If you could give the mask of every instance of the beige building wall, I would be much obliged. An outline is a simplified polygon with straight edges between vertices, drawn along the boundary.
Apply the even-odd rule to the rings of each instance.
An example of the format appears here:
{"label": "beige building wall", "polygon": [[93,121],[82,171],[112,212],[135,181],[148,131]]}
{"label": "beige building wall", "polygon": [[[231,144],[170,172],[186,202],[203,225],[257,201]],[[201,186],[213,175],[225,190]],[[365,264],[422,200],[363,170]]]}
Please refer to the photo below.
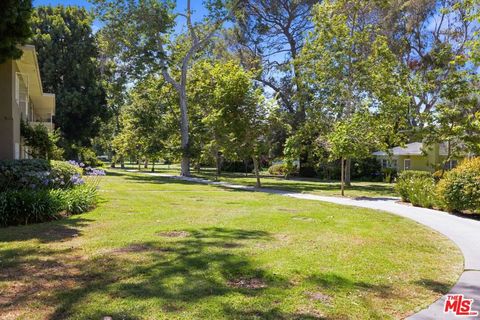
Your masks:
{"label": "beige building wall", "polygon": [[0,65],[0,159],[4,160],[13,159],[18,155],[20,155],[20,128],[19,124],[20,118],[20,114],[14,98],[15,84],[15,63],[9,61]]}

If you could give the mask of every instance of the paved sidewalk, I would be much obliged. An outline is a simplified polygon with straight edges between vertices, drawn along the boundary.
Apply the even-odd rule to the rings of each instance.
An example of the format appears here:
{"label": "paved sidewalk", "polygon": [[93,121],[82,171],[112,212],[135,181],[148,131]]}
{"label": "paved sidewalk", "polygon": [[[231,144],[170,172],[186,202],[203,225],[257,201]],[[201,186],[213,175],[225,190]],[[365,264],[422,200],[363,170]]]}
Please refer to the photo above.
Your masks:
{"label": "paved sidewalk", "polygon": [[[475,299],[473,309],[480,312],[480,221],[460,217],[436,210],[416,207],[398,203],[398,199],[392,198],[357,198],[359,199],[313,195],[266,188],[257,188],[220,182],[216,182],[204,179],[183,177],[163,174],[149,173],[153,175],[212,185],[217,185],[228,188],[270,193],[300,199],[321,201],[345,205],[361,207],[386,211],[415,221],[439,232],[453,241],[461,250],[465,259],[464,271],[456,285],[452,289],[449,294],[464,294],[466,298]],[[456,316],[444,313],[445,295],[426,309],[407,318],[411,320],[438,320],[461,319],[480,319],[480,315],[475,317]]]}

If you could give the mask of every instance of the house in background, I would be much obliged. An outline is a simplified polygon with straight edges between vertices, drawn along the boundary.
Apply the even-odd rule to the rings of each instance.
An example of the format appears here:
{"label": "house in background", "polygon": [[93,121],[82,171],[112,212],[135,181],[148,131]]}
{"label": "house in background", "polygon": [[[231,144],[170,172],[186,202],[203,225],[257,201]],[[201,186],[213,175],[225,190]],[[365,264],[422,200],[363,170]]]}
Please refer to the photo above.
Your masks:
{"label": "house in background", "polygon": [[380,161],[382,168],[393,168],[398,171],[409,170],[417,170],[434,172],[444,165],[446,169],[451,169],[455,167],[460,159],[451,160],[445,164],[448,154],[447,144],[443,143],[431,145],[426,145],[420,142],[408,143],[405,147],[395,147],[389,150],[389,153],[382,151],[373,152],[373,156]]}
{"label": "house in background", "polygon": [[55,112],[55,95],[43,92],[40,74],[36,52],[34,46],[29,45],[22,46],[23,54],[21,58],[16,60],[10,60],[0,65],[0,160],[6,160],[28,158],[28,149],[22,145],[22,139],[20,133],[21,118],[32,125],[40,123],[46,126],[48,130],[53,130],[52,118]]}

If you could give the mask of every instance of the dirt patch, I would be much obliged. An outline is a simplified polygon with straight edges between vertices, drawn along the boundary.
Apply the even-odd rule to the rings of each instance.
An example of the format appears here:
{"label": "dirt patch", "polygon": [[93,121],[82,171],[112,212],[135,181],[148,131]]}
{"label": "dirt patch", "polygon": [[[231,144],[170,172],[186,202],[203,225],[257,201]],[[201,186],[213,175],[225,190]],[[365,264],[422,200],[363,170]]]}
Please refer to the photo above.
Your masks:
{"label": "dirt patch", "polygon": [[169,251],[166,249],[153,247],[148,245],[142,244],[131,244],[125,247],[119,248],[117,248],[112,250],[108,250],[107,253],[112,253],[116,254],[129,253],[150,252],[164,252]]}
{"label": "dirt patch", "polygon": [[296,216],[291,219],[296,220],[309,222],[313,222],[314,220],[313,218],[298,216]]}
{"label": "dirt patch", "polygon": [[309,298],[310,299],[314,301],[318,301],[323,303],[327,305],[331,305],[332,301],[332,298],[329,296],[320,292],[305,292],[305,293]]}
{"label": "dirt patch", "polygon": [[228,286],[239,289],[254,289],[254,290],[258,289],[262,289],[267,287],[267,285],[262,279],[258,278],[241,278],[239,279],[235,279],[228,281]]}
{"label": "dirt patch", "polygon": [[173,303],[169,303],[162,306],[162,310],[166,312],[178,312],[184,310],[184,308]]}
{"label": "dirt patch", "polygon": [[165,232],[160,232],[156,233],[156,235],[164,237],[179,238],[184,238],[190,236],[190,233],[186,231],[163,231]]}
{"label": "dirt patch", "polygon": [[242,245],[237,243],[226,243],[222,245],[223,248],[230,249],[242,247]]}

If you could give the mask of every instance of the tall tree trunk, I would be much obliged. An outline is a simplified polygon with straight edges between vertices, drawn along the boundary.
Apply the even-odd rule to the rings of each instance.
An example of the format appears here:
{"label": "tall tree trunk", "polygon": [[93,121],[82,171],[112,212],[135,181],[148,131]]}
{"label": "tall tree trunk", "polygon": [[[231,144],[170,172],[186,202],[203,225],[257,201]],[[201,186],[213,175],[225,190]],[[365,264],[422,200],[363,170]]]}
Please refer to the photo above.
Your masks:
{"label": "tall tree trunk", "polygon": [[144,161],[144,168],[147,169],[148,167],[148,161],[146,158]]}
{"label": "tall tree trunk", "polygon": [[152,160],[152,165],[151,172],[155,172],[155,160]]}
{"label": "tall tree trunk", "polygon": [[345,161],[343,157],[341,159],[341,195],[344,196],[344,192],[345,176]]}
{"label": "tall tree trunk", "polygon": [[256,178],[256,186],[257,188],[261,188],[261,184],[259,172],[259,161],[257,156],[252,156],[253,161],[254,165],[254,170]]}
{"label": "tall tree trunk", "polygon": [[181,168],[181,176],[190,176],[190,153],[189,146],[190,148],[189,137],[189,128],[187,106],[186,86],[184,82],[180,89],[180,103],[181,119],[180,123],[181,131],[181,147],[182,151]]}
{"label": "tall tree trunk", "polygon": [[345,185],[347,186],[351,186],[351,159],[346,159],[345,162],[345,173],[344,171],[345,179]]}

